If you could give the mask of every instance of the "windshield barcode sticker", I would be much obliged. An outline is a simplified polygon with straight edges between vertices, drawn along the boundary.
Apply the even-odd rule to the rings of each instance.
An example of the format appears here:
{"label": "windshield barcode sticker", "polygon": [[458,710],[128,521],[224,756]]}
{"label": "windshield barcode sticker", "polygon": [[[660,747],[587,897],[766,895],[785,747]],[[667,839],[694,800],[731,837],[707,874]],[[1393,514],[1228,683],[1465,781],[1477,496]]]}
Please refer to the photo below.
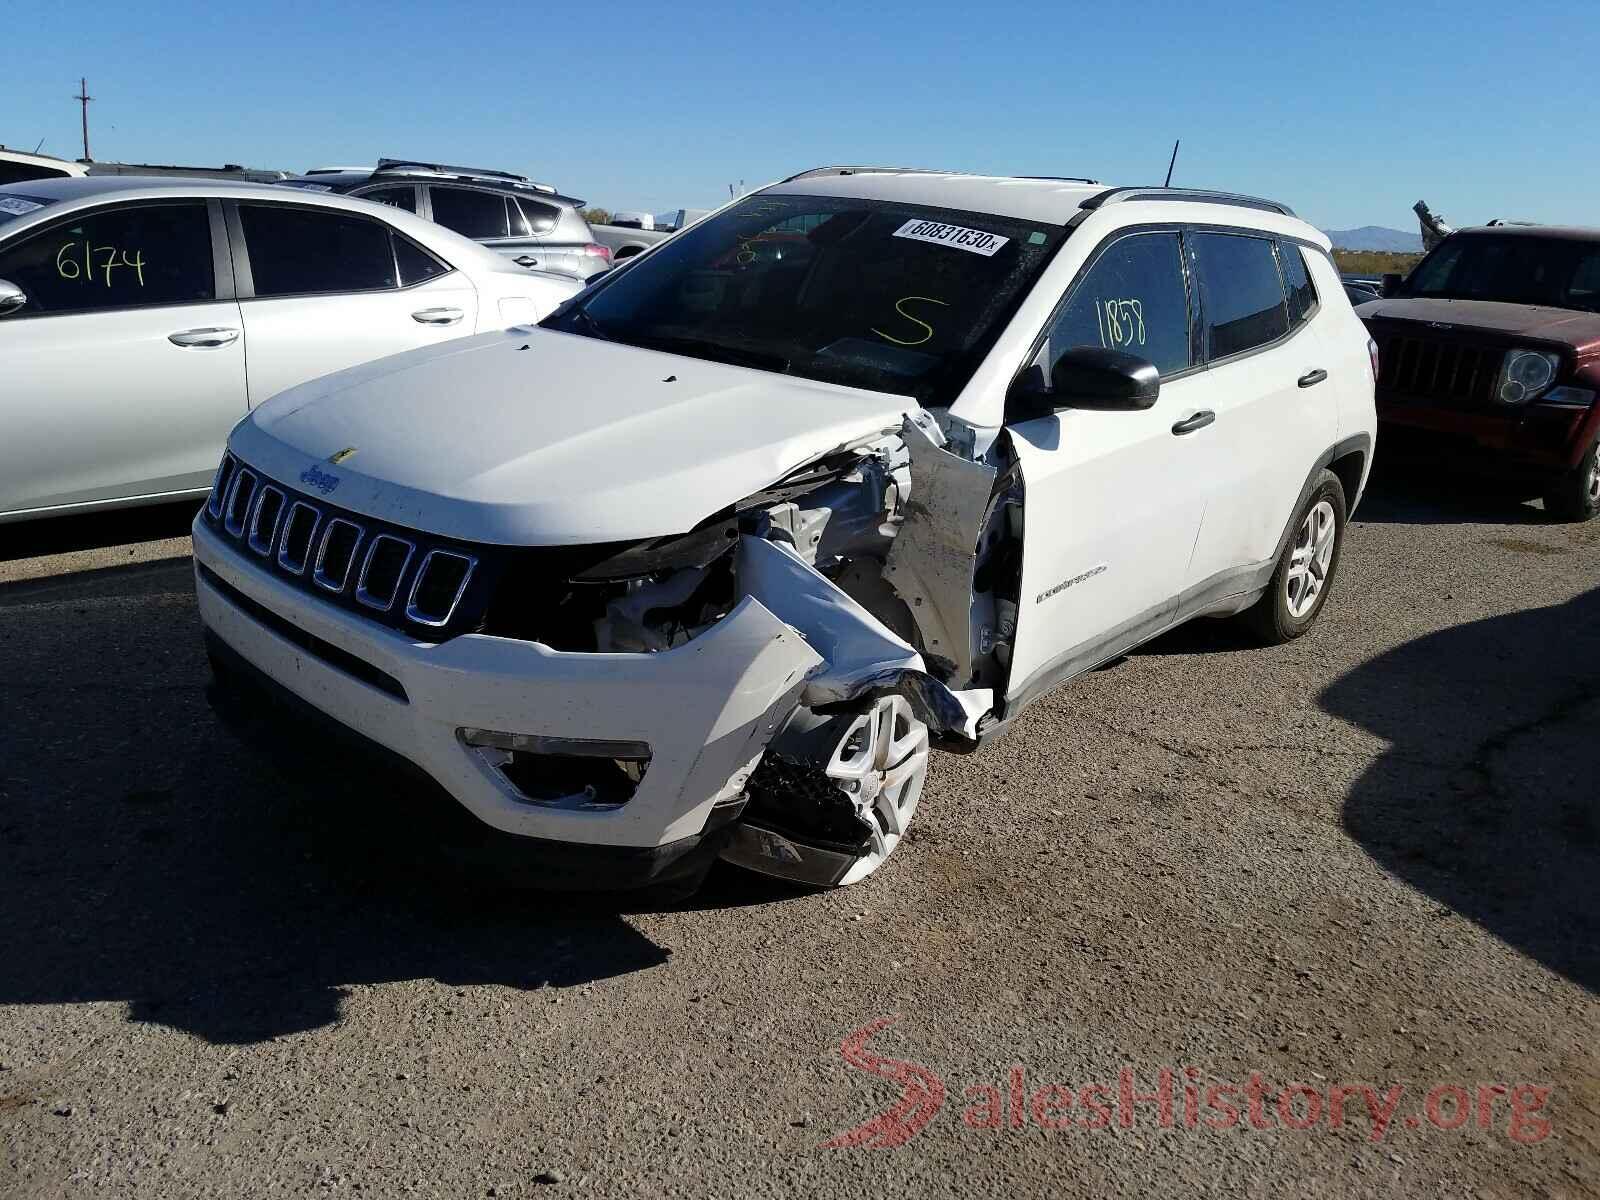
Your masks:
{"label": "windshield barcode sticker", "polygon": [[23,215],[44,207],[43,204],[18,197],[0,197],[0,212],[16,215]]}
{"label": "windshield barcode sticker", "polygon": [[906,221],[892,236],[905,238],[962,249],[988,257],[1000,250],[1011,239],[980,230],[919,219]]}

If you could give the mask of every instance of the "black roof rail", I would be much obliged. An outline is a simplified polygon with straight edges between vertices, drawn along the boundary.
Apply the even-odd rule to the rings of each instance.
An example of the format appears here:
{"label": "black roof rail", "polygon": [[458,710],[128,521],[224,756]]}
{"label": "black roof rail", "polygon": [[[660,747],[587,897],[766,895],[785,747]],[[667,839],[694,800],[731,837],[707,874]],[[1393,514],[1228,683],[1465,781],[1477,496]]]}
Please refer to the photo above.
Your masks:
{"label": "black roof rail", "polygon": [[1276,213],[1290,217],[1297,215],[1285,204],[1256,197],[1202,189],[1149,187],[1118,187],[1102,192],[1083,201],[1079,207],[1090,210],[1097,209],[1107,204],[1137,200],[1144,201],[1186,201],[1226,205]]}
{"label": "black roof rail", "polygon": [[1084,177],[1060,176],[1051,175],[1045,176],[1035,176],[1031,175],[1014,177],[1031,181],[1076,183],[1090,185],[1100,185],[1102,181],[1096,179]]}

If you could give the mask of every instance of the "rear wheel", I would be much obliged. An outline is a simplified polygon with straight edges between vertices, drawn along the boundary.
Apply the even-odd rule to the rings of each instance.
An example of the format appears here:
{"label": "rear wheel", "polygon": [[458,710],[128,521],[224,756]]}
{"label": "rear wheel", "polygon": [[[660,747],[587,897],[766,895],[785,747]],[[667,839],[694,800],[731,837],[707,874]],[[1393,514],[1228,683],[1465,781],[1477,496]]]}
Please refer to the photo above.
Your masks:
{"label": "rear wheel", "polygon": [[1346,503],[1341,483],[1333,473],[1325,470],[1296,516],[1294,531],[1280,558],[1266,592],[1240,619],[1263,644],[1282,644],[1304,634],[1324,607],[1338,566],[1346,522]]}
{"label": "rear wheel", "polygon": [[1545,510],[1555,519],[1572,522],[1580,522],[1592,519],[1600,512],[1600,439],[1589,448],[1578,468],[1561,476],[1544,496]]}

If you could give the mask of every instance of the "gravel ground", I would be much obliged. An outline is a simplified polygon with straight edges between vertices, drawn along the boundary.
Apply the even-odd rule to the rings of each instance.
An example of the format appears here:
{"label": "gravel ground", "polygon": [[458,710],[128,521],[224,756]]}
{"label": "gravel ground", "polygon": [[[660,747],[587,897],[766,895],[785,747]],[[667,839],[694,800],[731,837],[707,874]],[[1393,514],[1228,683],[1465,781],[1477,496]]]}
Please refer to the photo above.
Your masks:
{"label": "gravel ground", "polygon": [[[362,787],[357,767],[333,755],[317,792],[277,775],[223,734],[207,707],[182,510],[0,530],[0,874],[7,896],[0,938],[0,1193],[18,1196],[486,1195],[1125,1194],[1600,1196],[1600,814],[1593,778],[1600,691],[1600,528],[1548,525],[1536,506],[1386,484],[1376,488],[1352,530],[1333,600],[1313,634],[1283,649],[1249,650],[1220,623],[1191,626],[1053,695],[977,756],[939,759],[911,838],[880,875],[846,892],[795,895],[722,871],[690,906],[651,912],[539,893],[491,891],[421,868],[404,797]],[[1152,1099],[1121,1106],[1121,1071],[1151,1094],[1176,1070],[1171,1128]],[[1267,1099],[1248,1111],[1252,1072]]]}

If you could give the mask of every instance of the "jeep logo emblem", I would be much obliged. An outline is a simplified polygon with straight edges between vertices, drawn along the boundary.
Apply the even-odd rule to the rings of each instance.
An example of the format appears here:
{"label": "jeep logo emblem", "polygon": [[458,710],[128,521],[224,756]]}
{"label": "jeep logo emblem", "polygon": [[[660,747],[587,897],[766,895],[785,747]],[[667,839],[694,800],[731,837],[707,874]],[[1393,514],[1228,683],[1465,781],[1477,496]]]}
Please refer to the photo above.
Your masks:
{"label": "jeep logo emblem", "polygon": [[336,489],[340,482],[340,478],[324,471],[320,470],[317,464],[313,464],[299,475],[300,481],[311,487],[317,488],[322,494],[326,495]]}

